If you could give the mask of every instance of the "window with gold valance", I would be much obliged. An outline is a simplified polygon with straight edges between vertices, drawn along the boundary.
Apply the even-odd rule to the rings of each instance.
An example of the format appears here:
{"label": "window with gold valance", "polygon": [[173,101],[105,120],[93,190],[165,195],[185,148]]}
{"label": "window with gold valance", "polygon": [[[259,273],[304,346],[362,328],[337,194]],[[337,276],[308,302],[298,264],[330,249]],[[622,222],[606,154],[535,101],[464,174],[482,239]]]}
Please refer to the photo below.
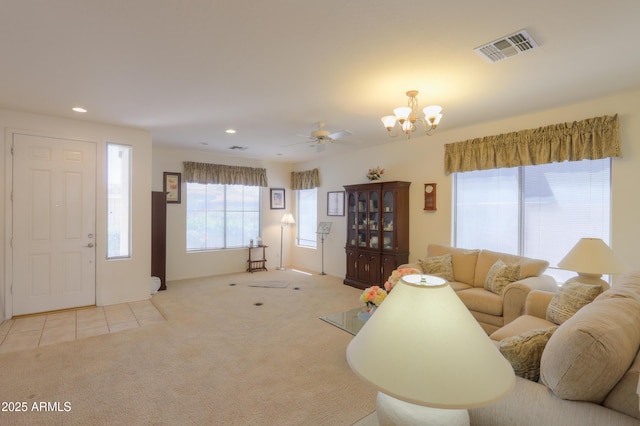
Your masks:
{"label": "window with gold valance", "polygon": [[184,162],[184,178],[187,183],[214,184],[234,185],[255,186],[268,187],[266,169],[262,168],[257,168],[214,164],[193,162]]}
{"label": "window with gold valance", "polygon": [[291,172],[291,188],[294,190],[310,189],[318,187],[320,185],[319,176],[319,171],[316,167],[315,169],[306,171],[298,172]]}
{"label": "window with gold valance", "polygon": [[472,139],[445,145],[445,172],[450,173],[544,164],[555,162],[576,161],[587,159],[600,159],[610,157],[622,157],[618,116],[604,116],[567,123],[558,124],[532,129]]}

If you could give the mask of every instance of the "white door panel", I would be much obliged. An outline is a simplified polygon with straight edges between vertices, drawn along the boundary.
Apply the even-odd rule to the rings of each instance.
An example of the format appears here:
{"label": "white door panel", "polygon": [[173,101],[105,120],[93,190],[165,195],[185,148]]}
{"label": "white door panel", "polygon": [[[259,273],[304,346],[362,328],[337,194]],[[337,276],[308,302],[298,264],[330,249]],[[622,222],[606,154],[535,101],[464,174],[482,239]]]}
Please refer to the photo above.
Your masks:
{"label": "white door panel", "polygon": [[13,315],[19,315],[95,304],[95,183],[96,147],[95,143],[21,134],[13,134]]}

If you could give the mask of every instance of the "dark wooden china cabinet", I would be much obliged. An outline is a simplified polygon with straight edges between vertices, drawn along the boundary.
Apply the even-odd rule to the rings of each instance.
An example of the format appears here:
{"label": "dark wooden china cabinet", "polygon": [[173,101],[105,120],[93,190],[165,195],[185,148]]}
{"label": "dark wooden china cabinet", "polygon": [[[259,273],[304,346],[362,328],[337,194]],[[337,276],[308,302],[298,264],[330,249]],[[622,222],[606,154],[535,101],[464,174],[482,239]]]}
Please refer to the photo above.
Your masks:
{"label": "dark wooden china cabinet", "polygon": [[361,289],[376,285],[382,286],[397,266],[408,262],[409,250],[409,187],[411,182],[394,181],[390,182],[378,182],[345,186],[347,207],[346,275],[343,283]]}

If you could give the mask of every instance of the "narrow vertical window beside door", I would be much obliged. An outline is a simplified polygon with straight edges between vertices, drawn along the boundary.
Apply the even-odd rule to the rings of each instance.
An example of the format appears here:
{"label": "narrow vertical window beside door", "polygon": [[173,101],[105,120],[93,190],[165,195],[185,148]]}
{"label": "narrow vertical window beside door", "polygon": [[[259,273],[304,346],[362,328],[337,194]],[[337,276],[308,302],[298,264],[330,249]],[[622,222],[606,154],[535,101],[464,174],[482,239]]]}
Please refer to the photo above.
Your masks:
{"label": "narrow vertical window beside door", "polygon": [[107,228],[107,259],[129,258],[131,254],[131,155],[132,147],[118,144],[107,144],[107,188],[108,193],[107,206],[108,211]]}

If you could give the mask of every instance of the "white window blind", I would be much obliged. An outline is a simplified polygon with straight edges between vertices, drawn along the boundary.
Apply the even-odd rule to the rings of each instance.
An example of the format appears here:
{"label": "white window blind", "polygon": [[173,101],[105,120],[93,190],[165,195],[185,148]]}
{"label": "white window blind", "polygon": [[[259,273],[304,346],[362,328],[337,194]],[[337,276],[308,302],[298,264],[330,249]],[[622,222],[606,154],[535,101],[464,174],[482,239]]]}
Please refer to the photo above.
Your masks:
{"label": "white window blind", "polygon": [[553,269],[580,238],[587,237],[601,238],[608,243],[610,239],[610,210],[611,158],[588,160],[521,167],[468,172],[455,174],[454,242],[456,246],[466,248],[482,248],[548,260],[551,266],[547,272],[562,282],[576,273]]}
{"label": "white window blind", "polygon": [[317,188],[312,189],[297,190],[297,214],[296,235],[297,244],[301,246],[317,248]]}

